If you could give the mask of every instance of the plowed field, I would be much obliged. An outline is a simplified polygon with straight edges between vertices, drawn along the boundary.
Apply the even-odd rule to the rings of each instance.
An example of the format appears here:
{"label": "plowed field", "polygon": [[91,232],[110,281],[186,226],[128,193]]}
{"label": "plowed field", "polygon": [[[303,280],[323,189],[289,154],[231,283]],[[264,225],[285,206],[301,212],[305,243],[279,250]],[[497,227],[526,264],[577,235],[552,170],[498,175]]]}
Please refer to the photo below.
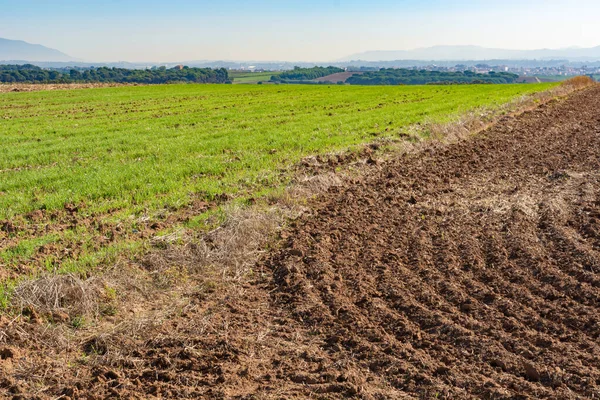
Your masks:
{"label": "plowed field", "polygon": [[[90,398],[121,397],[126,398],[326,398],[398,399],[402,398],[503,399],[600,399],[600,88],[593,87],[515,117],[507,117],[477,136],[452,144],[432,144],[423,150],[385,162],[350,183],[331,189],[312,203],[312,211],[282,234],[282,246],[268,254],[256,267],[256,280],[220,300],[201,295],[178,316],[163,323],[156,334],[121,340],[127,358],[70,368],[68,375],[46,380],[44,395]],[[24,393],[23,383],[27,378],[14,375],[2,383],[7,393]],[[49,375],[56,366],[43,352],[35,357]],[[95,349],[102,355],[111,352],[96,342]],[[17,333],[8,342],[19,343]]]}

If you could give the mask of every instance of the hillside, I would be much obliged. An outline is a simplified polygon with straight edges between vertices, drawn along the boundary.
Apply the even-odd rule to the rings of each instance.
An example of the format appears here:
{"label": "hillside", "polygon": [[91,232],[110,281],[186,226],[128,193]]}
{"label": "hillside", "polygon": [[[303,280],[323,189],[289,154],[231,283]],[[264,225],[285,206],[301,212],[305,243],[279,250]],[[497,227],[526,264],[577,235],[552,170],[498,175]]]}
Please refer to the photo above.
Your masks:
{"label": "hillside", "polygon": [[18,40],[12,40],[0,38],[0,61],[51,61],[55,62],[76,60],[74,58],[55,49],[36,44],[32,44]]}
{"label": "hillside", "polygon": [[588,61],[600,60],[600,46],[588,48],[549,49],[527,50],[517,50],[488,48],[477,46],[433,46],[435,47],[422,48],[411,50],[385,51],[369,51],[356,54],[345,57],[339,61],[350,61],[354,60],[373,61],[416,60],[490,60],[494,59],[515,60],[544,60],[555,59],[577,61],[590,60]]}

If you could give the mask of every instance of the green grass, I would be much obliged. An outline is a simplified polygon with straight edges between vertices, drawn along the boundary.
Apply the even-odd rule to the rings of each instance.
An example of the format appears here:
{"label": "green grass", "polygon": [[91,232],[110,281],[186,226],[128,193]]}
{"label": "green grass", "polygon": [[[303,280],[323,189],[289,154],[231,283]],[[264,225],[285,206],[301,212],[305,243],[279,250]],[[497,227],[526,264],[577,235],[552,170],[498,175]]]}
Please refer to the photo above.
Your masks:
{"label": "green grass", "polygon": [[255,84],[259,82],[268,82],[272,76],[281,74],[277,71],[269,72],[259,72],[237,71],[229,71],[229,76],[233,81],[234,84]]}
{"label": "green grass", "polygon": [[[492,107],[506,102],[517,96],[548,89],[554,84],[535,85],[427,86],[386,87],[277,85],[170,85],[0,94],[0,221],[9,220],[20,228],[17,233],[0,232],[0,266],[19,274],[45,270],[82,272],[117,257],[119,252],[141,252],[145,239],[137,232],[147,219],[166,221],[169,214],[185,208],[194,199],[212,199],[222,194],[245,198],[280,190],[290,177],[289,168],[307,155],[354,149],[376,137],[397,137],[411,125],[429,119],[443,122],[476,107]],[[51,218],[42,224],[25,218],[26,213],[44,209],[47,216],[63,210],[66,203],[79,204],[78,224],[59,226]],[[102,243],[97,221],[126,232],[119,241]],[[204,219],[195,215],[186,224],[197,229]],[[55,245],[55,252],[40,254],[41,248]],[[167,225],[166,232],[176,228]]]}
{"label": "green grass", "polygon": [[[560,82],[565,81],[569,79],[574,78],[574,76],[554,75],[536,75],[539,79],[550,80],[556,82]],[[593,79],[597,81],[600,79],[600,75],[592,75]]]}
{"label": "green grass", "polygon": [[551,75],[535,75],[536,77],[540,79],[544,79],[551,80],[557,82],[561,82],[569,79],[573,77],[573,76],[552,75]]}

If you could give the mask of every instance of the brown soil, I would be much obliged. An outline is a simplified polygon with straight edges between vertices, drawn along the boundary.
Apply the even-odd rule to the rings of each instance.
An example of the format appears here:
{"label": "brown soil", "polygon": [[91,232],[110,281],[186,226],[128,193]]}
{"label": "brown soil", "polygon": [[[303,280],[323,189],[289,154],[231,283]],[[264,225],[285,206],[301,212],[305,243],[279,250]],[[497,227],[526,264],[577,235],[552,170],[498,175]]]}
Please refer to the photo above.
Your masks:
{"label": "brown soil", "polygon": [[82,236],[76,236],[69,240],[65,238],[38,247],[34,253],[26,259],[11,260],[0,272],[1,279],[16,279],[23,275],[39,273],[47,264],[48,260],[52,260],[53,267],[59,268],[66,261],[78,259],[91,251],[98,251],[112,243],[123,241],[148,240],[153,238],[165,228],[179,225],[204,212],[216,209],[226,198],[204,201],[199,196],[176,210],[166,209],[151,216],[144,216],[134,219],[114,221],[110,219],[120,210],[110,210],[105,213],[90,213],[86,215],[85,204],[66,204],[62,210],[37,210],[26,215],[15,217],[12,221],[0,220],[0,250],[17,247],[23,239],[40,238],[50,234],[59,235],[65,231],[80,229],[90,236],[90,246],[83,246]]}
{"label": "brown soil", "polygon": [[188,303],[168,318],[71,341],[61,347],[52,342],[34,310],[29,311],[29,324],[0,320],[0,395],[22,398],[250,398],[266,399],[313,398],[399,399],[403,398],[584,399],[600,398],[600,90],[597,86],[515,117],[508,117],[476,137],[453,144],[432,143],[422,151],[381,163],[374,160],[368,173],[315,199],[310,212],[281,234],[281,246],[267,254],[255,268],[252,281],[224,288],[209,281],[201,282]]}
{"label": "brown soil", "polygon": [[340,81],[345,82],[347,79],[356,74],[362,74],[362,72],[340,72],[342,73],[337,73],[316,79],[315,80],[315,81],[320,82],[329,82],[336,83]]}
{"label": "brown soil", "polygon": [[90,88],[111,87],[124,86],[128,84],[110,83],[84,83],[62,84],[42,84],[4,83],[0,83],[0,93],[7,92],[31,92],[36,91],[59,90],[83,89]]}

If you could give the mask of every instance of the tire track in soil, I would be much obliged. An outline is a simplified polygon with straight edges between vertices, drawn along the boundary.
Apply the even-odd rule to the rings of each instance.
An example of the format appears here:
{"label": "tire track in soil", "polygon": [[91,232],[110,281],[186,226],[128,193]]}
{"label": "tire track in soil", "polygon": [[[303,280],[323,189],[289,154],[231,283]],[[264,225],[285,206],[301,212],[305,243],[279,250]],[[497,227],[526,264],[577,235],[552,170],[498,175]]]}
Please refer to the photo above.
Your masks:
{"label": "tire track in soil", "polygon": [[[74,398],[101,398],[119,396],[127,398],[324,398],[399,399],[403,398],[574,399],[600,399],[600,88],[596,86],[515,117],[508,117],[476,137],[453,144],[430,144],[424,151],[383,163],[350,184],[332,189],[314,201],[312,213],[294,222],[283,235],[283,243],[256,266],[256,280],[222,296],[210,293],[197,296],[182,313],[145,336],[113,338],[122,341],[120,359],[105,357],[47,385],[46,393]],[[10,378],[0,383],[5,390],[23,393],[23,382]]]}

